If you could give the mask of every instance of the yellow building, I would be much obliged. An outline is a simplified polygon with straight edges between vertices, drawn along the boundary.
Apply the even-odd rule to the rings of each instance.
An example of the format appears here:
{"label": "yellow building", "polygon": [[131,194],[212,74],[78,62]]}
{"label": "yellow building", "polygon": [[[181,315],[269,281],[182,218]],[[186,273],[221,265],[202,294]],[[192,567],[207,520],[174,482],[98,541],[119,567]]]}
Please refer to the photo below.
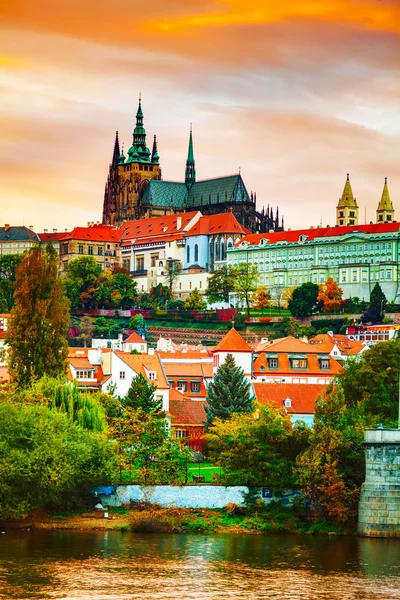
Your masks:
{"label": "yellow building", "polygon": [[59,241],[60,245],[60,255],[61,273],[65,273],[69,262],[76,258],[84,256],[92,256],[103,269],[108,269],[119,263],[120,252],[119,248],[120,236],[120,232],[114,227],[97,223],[88,223],[88,227],[75,227],[72,232],[68,233]]}
{"label": "yellow building", "polygon": [[11,226],[5,223],[4,227],[0,227],[0,255],[11,254],[22,254],[27,250],[37,245],[40,241],[38,235],[33,230],[33,226],[28,227],[22,226]]}
{"label": "yellow building", "polygon": [[376,212],[376,223],[389,222],[394,221],[394,209],[389,193],[387,182],[386,176],[384,186],[382,193],[381,199]]}

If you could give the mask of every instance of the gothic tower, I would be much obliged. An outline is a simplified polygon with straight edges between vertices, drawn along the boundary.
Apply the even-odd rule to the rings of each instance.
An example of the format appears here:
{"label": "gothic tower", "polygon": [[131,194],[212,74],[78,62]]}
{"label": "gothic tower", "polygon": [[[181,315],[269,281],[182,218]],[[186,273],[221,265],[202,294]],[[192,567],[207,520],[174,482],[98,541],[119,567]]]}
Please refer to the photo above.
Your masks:
{"label": "gothic tower", "polygon": [[394,221],[394,209],[389,193],[387,182],[387,177],[385,177],[385,181],[380,202],[379,203],[376,213],[376,223],[389,222]]}
{"label": "gothic tower", "polygon": [[336,210],[336,225],[358,225],[358,205],[354,196],[352,190],[349,178],[349,174],[347,174],[347,178],[341,198],[339,200]]}
{"label": "gothic tower", "polygon": [[193,146],[192,129],[192,124],[190,127],[190,133],[188,150],[188,154],[186,163],[185,178],[185,183],[188,189],[195,183],[196,179],[195,163],[194,156]]}
{"label": "gothic tower", "polygon": [[133,132],[132,146],[128,150],[126,158],[119,146],[118,131],[115,138],[113,156],[105,189],[102,223],[118,226],[129,220],[146,216],[145,211],[141,205],[140,200],[150,180],[154,179],[161,180],[161,171],[156,136],[154,136],[152,153],[146,145],[146,131],[144,127],[144,117],[141,104],[140,96],[136,117],[136,125]]}

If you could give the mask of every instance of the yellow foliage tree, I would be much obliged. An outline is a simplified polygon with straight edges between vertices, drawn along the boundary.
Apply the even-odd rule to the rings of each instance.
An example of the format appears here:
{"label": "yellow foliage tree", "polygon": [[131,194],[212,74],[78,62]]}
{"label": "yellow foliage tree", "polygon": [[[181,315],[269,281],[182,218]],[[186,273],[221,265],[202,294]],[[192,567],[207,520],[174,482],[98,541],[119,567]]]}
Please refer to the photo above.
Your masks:
{"label": "yellow foliage tree", "polygon": [[333,278],[328,278],[326,282],[319,285],[319,293],[317,299],[322,305],[321,312],[338,312],[342,305],[342,298],[343,290],[341,289]]}
{"label": "yellow foliage tree", "polygon": [[264,286],[259,286],[256,290],[253,296],[252,301],[252,308],[263,311],[264,309],[270,306],[270,301],[271,297],[268,289]]}

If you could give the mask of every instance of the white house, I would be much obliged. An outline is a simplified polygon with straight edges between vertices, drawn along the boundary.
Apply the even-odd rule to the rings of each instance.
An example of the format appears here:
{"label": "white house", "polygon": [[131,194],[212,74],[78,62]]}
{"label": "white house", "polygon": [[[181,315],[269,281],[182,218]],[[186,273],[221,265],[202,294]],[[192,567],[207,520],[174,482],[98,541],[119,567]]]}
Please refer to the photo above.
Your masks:
{"label": "white house", "polygon": [[251,381],[252,375],[252,349],[238,332],[233,328],[232,328],[219,343],[216,347],[211,350],[213,357],[213,374],[215,375],[218,369],[224,362],[228,354],[232,355],[235,361],[236,365],[242,368],[246,377]]}

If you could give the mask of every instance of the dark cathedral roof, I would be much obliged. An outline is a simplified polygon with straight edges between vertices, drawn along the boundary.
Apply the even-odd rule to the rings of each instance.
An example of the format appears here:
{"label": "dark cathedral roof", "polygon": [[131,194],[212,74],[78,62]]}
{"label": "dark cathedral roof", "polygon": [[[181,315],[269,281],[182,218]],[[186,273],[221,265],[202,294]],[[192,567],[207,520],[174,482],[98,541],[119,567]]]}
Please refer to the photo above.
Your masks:
{"label": "dark cathedral roof", "polygon": [[142,206],[164,207],[168,207],[172,206],[178,209],[184,209],[186,204],[187,208],[198,207],[204,205],[221,204],[227,202],[250,202],[250,198],[240,174],[235,175],[204,180],[196,182],[188,189],[185,183],[163,181],[161,180],[150,180],[141,200]]}

